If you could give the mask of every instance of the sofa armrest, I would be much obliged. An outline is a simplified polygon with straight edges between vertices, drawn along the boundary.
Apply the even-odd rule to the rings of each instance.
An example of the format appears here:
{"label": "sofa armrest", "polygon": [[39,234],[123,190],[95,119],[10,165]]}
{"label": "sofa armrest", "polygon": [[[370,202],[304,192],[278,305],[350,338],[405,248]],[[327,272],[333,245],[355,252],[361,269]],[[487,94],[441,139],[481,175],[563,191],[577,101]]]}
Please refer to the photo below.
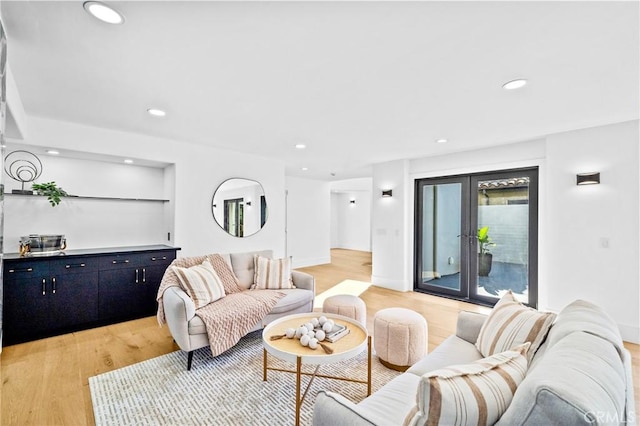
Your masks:
{"label": "sofa armrest", "polygon": [[475,345],[482,326],[488,316],[484,314],[466,311],[460,311],[458,316],[456,332],[456,336],[465,340],[470,343]]}
{"label": "sofa armrest", "polygon": [[164,309],[166,323],[167,323],[171,332],[172,336],[181,349],[187,351],[191,351],[188,330],[188,323],[195,315],[195,306],[192,300],[183,290],[178,287],[170,287],[165,290],[162,300]]}
{"label": "sofa armrest", "polygon": [[338,394],[331,392],[323,391],[319,391],[316,397],[313,414],[313,426],[375,426],[376,423],[369,419],[363,409],[362,409],[352,402]]}
{"label": "sofa armrest", "polygon": [[292,273],[292,280],[295,286],[302,289],[311,290],[315,296],[315,277],[307,273],[302,272],[293,270]]}

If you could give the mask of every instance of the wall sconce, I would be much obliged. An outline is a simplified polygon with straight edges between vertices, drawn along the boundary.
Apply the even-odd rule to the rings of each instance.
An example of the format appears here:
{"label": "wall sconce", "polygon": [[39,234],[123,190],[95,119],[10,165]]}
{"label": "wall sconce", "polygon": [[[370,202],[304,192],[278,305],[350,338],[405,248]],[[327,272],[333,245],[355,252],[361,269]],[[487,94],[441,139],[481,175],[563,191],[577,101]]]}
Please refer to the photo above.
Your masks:
{"label": "wall sconce", "polygon": [[218,206],[215,204],[213,204],[212,207],[215,208]]}
{"label": "wall sconce", "polygon": [[383,190],[382,193],[382,197],[392,197],[392,190],[390,189],[388,190]]}
{"label": "wall sconce", "polygon": [[350,202],[350,204],[355,204],[356,202],[356,200],[355,199],[351,199]]}
{"label": "wall sconce", "polygon": [[250,201],[246,201],[248,202],[245,202],[246,207],[247,206],[251,206],[252,202]]}
{"label": "wall sconce", "polygon": [[599,184],[600,182],[600,173],[598,172],[591,172],[589,173],[585,173],[577,174],[576,177],[576,184],[578,185],[582,185]]}

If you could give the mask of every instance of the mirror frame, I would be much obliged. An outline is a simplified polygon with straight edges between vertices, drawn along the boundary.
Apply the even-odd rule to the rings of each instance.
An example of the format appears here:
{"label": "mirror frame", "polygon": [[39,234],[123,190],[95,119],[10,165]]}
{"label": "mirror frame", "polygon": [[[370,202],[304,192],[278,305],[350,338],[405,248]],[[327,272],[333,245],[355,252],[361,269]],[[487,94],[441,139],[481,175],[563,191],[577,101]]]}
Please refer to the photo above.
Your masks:
{"label": "mirror frame", "polygon": [[[229,178],[220,183],[215,190],[211,200],[211,210],[213,218],[219,227],[229,235],[238,238],[243,238],[248,237],[257,233],[264,227],[268,219],[268,210],[265,191],[261,183],[253,179],[233,177],[235,178]],[[236,191],[226,199],[216,197],[222,193]],[[252,192],[248,197],[242,192],[241,188],[251,188]],[[230,221],[228,215],[229,210],[235,217]],[[238,227],[235,233],[229,229],[229,226]],[[246,221],[249,217],[249,228]],[[244,230],[249,229],[250,234]],[[257,184],[257,190],[253,189]],[[224,184],[234,184],[230,186]]]}

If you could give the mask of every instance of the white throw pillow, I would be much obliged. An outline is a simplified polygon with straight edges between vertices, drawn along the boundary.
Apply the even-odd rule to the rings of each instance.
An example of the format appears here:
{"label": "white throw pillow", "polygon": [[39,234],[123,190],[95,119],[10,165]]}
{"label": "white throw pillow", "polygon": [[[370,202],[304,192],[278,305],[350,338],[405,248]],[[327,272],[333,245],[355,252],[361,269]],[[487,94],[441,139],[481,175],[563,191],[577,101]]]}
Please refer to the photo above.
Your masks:
{"label": "white throw pillow", "polygon": [[531,343],[528,353],[528,360],[530,361],[545,338],[556,317],[556,313],[546,312],[541,312],[520,303],[510,291],[502,297],[494,307],[481,329],[477,339],[476,346],[480,353],[485,357],[508,350],[527,341]]}
{"label": "white throw pillow", "polygon": [[416,398],[418,402],[405,419],[404,426],[441,425],[490,425],[495,423],[507,409],[519,384],[523,381],[527,370],[527,360],[525,356],[530,344],[526,343],[504,352],[464,365],[456,365],[426,373],[421,378]]}
{"label": "white throw pillow", "polygon": [[194,302],[196,309],[198,309],[224,297],[225,293],[223,283],[213,268],[209,260],[205,260],[202,264],[193,266],[188,268],[173,266],[171,267],[176,274],[181,287],[189,296]]}
{"label": "white throw pillow", "polygon": [[254,285],[250,288],[255,289],[288,289],[295,288],[292,281],[291,274],[291,257],[278,259],[272,259],[256,255],[254,258]]}

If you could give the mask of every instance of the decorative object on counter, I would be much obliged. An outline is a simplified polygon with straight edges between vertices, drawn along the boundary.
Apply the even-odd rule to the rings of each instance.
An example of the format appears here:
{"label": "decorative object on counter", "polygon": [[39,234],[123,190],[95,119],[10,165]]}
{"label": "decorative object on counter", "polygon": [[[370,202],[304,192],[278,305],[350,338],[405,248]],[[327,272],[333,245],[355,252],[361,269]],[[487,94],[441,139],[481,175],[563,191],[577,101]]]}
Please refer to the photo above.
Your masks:
{"label": "decorative object on counter", "polygon": [[68,193],[60,187],[58,187],[54,181],[46,183],[38,184],[34,183],[31,189],[35,190],[38,195],[48,196],[47,197],[53,208],[60,203],[62,197],[68,196]]}
{"label": "decorative object on counter", "polygon": [[20,238],[20,255],[23,256],[30,254],[34,255],[39,254],[51,254],[58,253],[67,247],[65,235],[42,235],[32,234],[34,235],[24,236]]}
{"label": "decorative object on counter", "polygon": [[33,153],[23,150],[16,150],[6,155],[5,160],[5,172],[13,179],[21,183],[23,187],[19,190],[15,189],[11,191],[14,194],[25,194],[32,195],[33,191],[24,189],[24,184],[26,183],[35,181],[42,173],[42,164],[39,158]]}

